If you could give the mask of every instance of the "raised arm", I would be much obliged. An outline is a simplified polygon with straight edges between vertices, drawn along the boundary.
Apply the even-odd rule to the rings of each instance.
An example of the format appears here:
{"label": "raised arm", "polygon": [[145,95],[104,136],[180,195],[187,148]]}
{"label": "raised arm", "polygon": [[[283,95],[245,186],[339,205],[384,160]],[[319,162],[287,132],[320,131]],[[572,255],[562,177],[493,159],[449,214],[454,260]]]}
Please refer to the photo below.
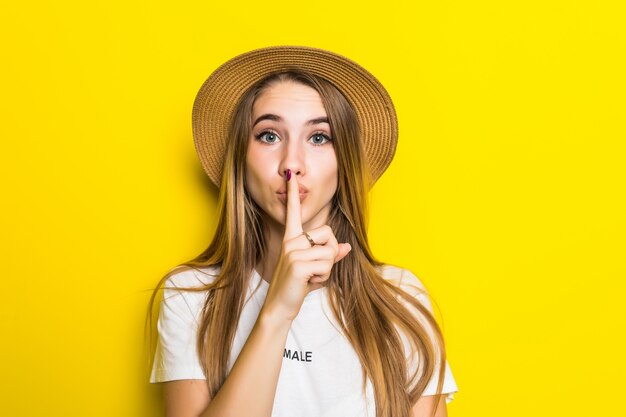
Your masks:
{"label": "raised arm", "polygon": [[268,317],[260,315],[229,375],[215,398],[211,400],[205,380],[181,380],[166,382],[164,386],[165,413],[167,417],[196,417],[252,415],[257,416],[270,416],[285,345],[290,323],[284,320],[277,322]]}
{"label": "raised arm", "polygon": [[291,323],[285,320],[276,320],[262,313],[257,320],[229,375],[215,397],[209,403],[207,409],[199,416],[203,417],[250,416],[271,416],[272,409],[287,336]]}
{"label": "raised arm", "polygon": [[229,374],[214,398],[210,399],[205,381],[197,380],[176,381],[167,384],[165,393],[167,417],[227,417],[252,416],[267,417],[271,416],[286,341],[291,324],[297,315],[305,297],[310,291],[321,288],[323,281],[328,279],[333,265],[347,255],[351,247],[347,244],[338,244],[330,228],[323,226],[310,231],[310,235],[317,244],[311,247],[309,242],[303,235],[298,184],[294,174],[288,184],[288,195],[285,234],[279,258],[262,309],[252,330]]}

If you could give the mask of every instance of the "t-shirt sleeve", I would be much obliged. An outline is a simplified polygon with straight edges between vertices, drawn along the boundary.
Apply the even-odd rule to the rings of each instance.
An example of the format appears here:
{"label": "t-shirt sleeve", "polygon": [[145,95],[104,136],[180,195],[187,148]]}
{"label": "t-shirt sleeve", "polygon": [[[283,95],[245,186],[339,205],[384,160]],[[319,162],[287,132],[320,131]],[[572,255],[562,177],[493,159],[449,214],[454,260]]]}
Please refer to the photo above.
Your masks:
{"label": "t-shirt sleeve", "polygon": [[[174,274],[166,280],[157,323],[158,337],[150,380],[153,383],[185,379],[206,379],[198,357],[196,348],[198,323],[206,292],[193,292],[178,290],[177,288],[195,286],[199,282],[193,270],[187,270]],[[172,290],[166,287],[177,287]]]}
{"label": "t-shirt sleeve", "polygon": [[[394,270],[388,270],[387,275],[392,277],[400,284],[401,288],[411,294],[427,308],[433,314],[433,309],[431,301],[424,285],[410,270],[402,268],[397,268]],[[446,358],[444,380],[442,388],[442,393],[445,397],[446,403],[451,402],[454,398],[454,394],[459,391],[447,359]],[[435,395],[437,392],[437,386],[439,379],[439,374],[440,368],[439,363],[436,363],[434,372],[423,393],[422,396]],[[416,360],[416,356],[412,351],[408,358],[410,371],[413,371],[417,365]],[[406,348],[410,349],[408,342],[404,339]],[[409,306],[412,312],[415,307]]]}

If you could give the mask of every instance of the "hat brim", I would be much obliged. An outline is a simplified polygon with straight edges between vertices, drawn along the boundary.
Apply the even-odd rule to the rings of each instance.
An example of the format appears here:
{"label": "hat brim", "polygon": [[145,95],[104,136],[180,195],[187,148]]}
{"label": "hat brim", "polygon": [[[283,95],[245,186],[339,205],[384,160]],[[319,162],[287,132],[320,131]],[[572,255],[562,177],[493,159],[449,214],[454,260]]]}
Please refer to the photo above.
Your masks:
{"label": "hat brim", "polygon": [[231,118],[244,93],[258,81],[273,73],[291,70],[302,70],[323,77],[341,91],[356,112],[366,155],[373,182],[377,181],[390,164],[397,146],[398,126],[395,108],[387,91],[375,77],[360,65],[341,55],[317,48],[298,46],[275,46],[250,51],[237,56],[224,63],[211,74],[201,87],[194,102],[192,114],[192,127],[195,146],[203,167],[212,182],[219,187],[221,179],[225,149]]}

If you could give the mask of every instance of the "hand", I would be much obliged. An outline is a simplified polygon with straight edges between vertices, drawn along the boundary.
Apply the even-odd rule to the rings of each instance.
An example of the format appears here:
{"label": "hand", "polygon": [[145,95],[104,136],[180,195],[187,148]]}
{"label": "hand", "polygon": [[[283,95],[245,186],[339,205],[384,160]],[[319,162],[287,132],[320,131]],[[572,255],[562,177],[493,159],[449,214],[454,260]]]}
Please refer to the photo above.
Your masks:
{"label": "hand", "polygon": [[278,261],[264,303],[263,310],[275,318],[293,321],[301,308],[305,296],[311,291],[321,288],[330,275],[333,265],[345,257],[351,251],[350,243],[338,243],[332,230],[327,224],[309,231],[309,235],[316,244],[313,248],[303,232],[301,217],[301,208],[297,175],[293,174],[287,184],[287,203],[285,232]]}

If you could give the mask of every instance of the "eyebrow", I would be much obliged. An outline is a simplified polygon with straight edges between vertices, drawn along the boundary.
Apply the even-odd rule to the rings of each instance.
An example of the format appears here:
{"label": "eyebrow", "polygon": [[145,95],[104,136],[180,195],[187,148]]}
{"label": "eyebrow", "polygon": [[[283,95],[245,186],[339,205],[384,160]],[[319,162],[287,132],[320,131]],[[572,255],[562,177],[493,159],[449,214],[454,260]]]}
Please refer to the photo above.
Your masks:
{"label": "eyebrow", "polygon": [[[280,116],[273,114],[265,114],[258,117],[254,122],[252,126],[253,127],[260,122],[264,120],[270,120],[278,122],[282,122],[284,120]],[[328,118],[324,116],[325,117],[320,117],[312,119],[306,122],[305,125],[314,125],[318,124],[325,123],[329,124]]]}

